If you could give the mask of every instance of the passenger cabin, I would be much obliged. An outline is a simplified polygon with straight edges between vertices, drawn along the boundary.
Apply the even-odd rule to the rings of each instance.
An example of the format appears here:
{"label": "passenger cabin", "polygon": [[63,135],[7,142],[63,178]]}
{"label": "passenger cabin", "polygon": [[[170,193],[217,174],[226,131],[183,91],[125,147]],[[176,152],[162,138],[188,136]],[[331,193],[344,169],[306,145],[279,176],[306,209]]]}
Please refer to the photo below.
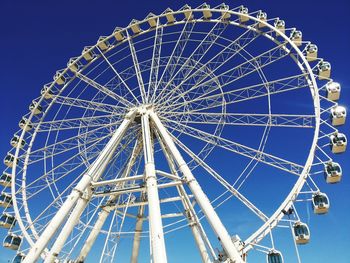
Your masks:
{"label": "passenger cabin", "polygon": [[54,76],[54,81],[59,85],[64,85],[66,82],[66,78],[63,74],[63,70],[59,70],[59,72],[58,70]]}
{"label": "passenger cabin", "polygon": [[3,213],[1,217],[0,218],[0,227],[2,227],[8,229],[9,229],[15,226],[16,222],[15,216],[12,215],[7,213]]}
{"label": "passenger cabin", "polygon": [[330,184],[340,182],[342,177],[342,169],[340,165],[338,163],[334,162],[331,162],[325,165],[324,174],[326,182]]}
{"label": "passenger cabin", "polygon": [[16,135],[14,135],[10,142],[10,145],[13,147],[18,147],[22,149],[25,145],[26,143],[24,139],[20,139],[20,136]]}
{"label": "passenger cabin", "polygon": [[147,21],[151,28],[153,28],[157,26],[157,18],[155,14],[151,13],[149,13],[146,18]]}
{"label": "passenger cabin", "polygon": [[345,135],[341,133],[337,133],[330,136],[330,143],[331,149],[333,153],[340,153],[345,152],[347,144],[347,139]]}
{"label": "passenger cabin", "polygon": [[319,79],[321,80],[328,79],[330,78],[331,70],[331,64],[328,62],[322,61],[317,65],[318,75]]}
{"label": "passenger cabin", "polygon": [[125,39],[125,37],[122,30],[123,30],[122,28],[118,27],[114,30],[114,32],[113,33],[115,38],[116,38],[117,41],[121,41]]}
{"label": "passenger cabin", "polygon": [[3,192],[0,195],[0,206],[5,208],[10,207],[12,207],[13,203],[11,194]]}
{"label": "passenger cabin", "polygon": [[25,258],[25,254],[20,252],[21,253],[17,253],[17,254],[12,261],[12,263],[19,263],[23,262]]}
{"label": "passenger cabin", "polygon": [[239,10],[239,21],[242,23],[249,21],[249,17],[248,15],[249,11],[247,7],[241,6]]}
{"label": "passenger cabin", "polygon": [[331,109],[331,118],[332,124],[333,126],[337,126],[345,124],[347,112],[346,113],[346,108],[342,106],[336,106]]}
{"label": "passenger cabin", "polygon": [[94,51],[93,53],[92,48],[93,47],[88,46],[84,47],[84,48],[82,52],[83,58],[88,62],[90,62],[95,56]]}
{"label": "passenger cabin", "polygon": [[210,19],[212,17],[212,13],[210,9],[210,5],[209,5],[205,3],[202,5],[203,15],[204,19]]}
{"label": "passenger cabin", "polygon": [[176,20],[175,16],[174,15],[174,11],[172,9],[168,8],[167,8],[164,13],[165,13],[166,18],[168,23],[170,24],[175,22]]}
{"label": "passenger cabin", "polygon": [[326,84],[327,98],[330,100],[335,101],[339,99],[340,98],[341,86],[340,84],[336,82],[331,81]]}
{"label": "passenger cabin", "polygon": [[309,44],[306,48],[306,55],[307,61],[312,62],[310,61],[315,61],[317,59],[318,55],[318,47],[314,44]]}
{"label": "passenger cabin", "polygon": [[47,84],[46,86],[45,84],[41,91],[41,95],[44,96],[45,99],[52,99],[54,94],[53,93],[50,87],[51,85],[52,84]]}
{"label": "passenger cabin", "polygon": [[39,103],[35,101],[32,101],[32,102],[29,107],[29,110],[34,114],[32,115],[37,115],[41,113],[42,113],[43,108],[41,107],[43,106],[39,105]]}
{"label": "passenger cabin", "polygon": [[277,31],[277,37],[281,33],[284,34],[285,32],[285,21],[280,19],[276,19],[274,23],[275,28],[278,29],[279,33],[280,32],[279,34]]}
{"label": "passenger cabin", "polygon": [[18,250],[19,246],[20,247],[22,239],[21,237],[12,233],[9,233],[4,240],[3,245],[6,248],[8,248],[12,250]]}
{"label": "passenger cabin", "polygon": [[312,207],[315,214],[325,214],[328,212],[330,205],[329,199],[327,195],[323,193],[317,193],[313,195],[312,200]]}
{"label": "passenger cabin", "polygon": [[107,50],[109,47],[109,43],[106,36],[100,36],[97,43],[97,46],[103,51]]}
{"label": "passenger cabin", "polygon": [[291,32],[290,38],[295,45],[297,46],[301,46],[302,44],[302,32],[298,30],[295,30]]}
{"label": "passenger cabin", "polygon": [[75,58],[70,58],[68,64],[67,62],[67,66],[73,73],[74,71],[74,73],[78,71],[82,66],[81,61],[80,63],[77,57],[73,57]]}
{"label": "passenger cabin", "polygon": [[193,18],[193,14],[192,10],[190,6],[186,4],[185,6],[184,6],[179,10],[183,11],[184,15],[187,20],[192,20]]}
{"label": "passenger cabin", "polygon": [[142,31],[140,27],[140,22],[138,20],[134,19],[133,19],[130,24],[130,27],[132,31],[134,34],[138,34]]}
{"label": "passenger cabin", "polygon": [[222,19],[224,20],[228,20],[231,16],[232,15],[228,12],[229,10],[229,6],[225,4],[221,4],[223,5],[220,5],[221,15],[222,13]]}
{"label": "passenger cabin", "polygon": [[3,172],[1,176],[0,177],[0,185],[2,185],[4,187],[10,187],[11,185],[12,179],[12,175],[9,173]]}
{"label": "passenger cabin", "polygon": [[309,242],[310,238],[310,232],[308,226],[304,223],[300,222],[296,222],[293,227],[293,230],[295,241],[298,244],[306,244]]}
{"label": "passenger cabin", "polygon": [[[4,159],[4,164],[8,167],[12,168],[14,164],[15,158],[15,156],[13,154],[9,153],[8,152]],[[18,162],[18,158],[16,162],[17,164]]]}
{"label": "passenger cabin", "polygon": [[284,262],[282,254],[280,252],[276,250],[271,250],[267,255],[267,263],[282,263]]}
{"label": "passenger cabin", "polygon": [[22,130],[29,131],[33,128],[33,125],[32,124],[27,118],[23,117],[19,123],[19,126]]}
{"label": "passenger cabin", "polygon": [[265,24],[267,21],[267,13],[262,11],[259,11],[257,14],[257,19],[261,21],[261,22],[258,23],[258,27],[261,28],[266,27],[266,24]]}

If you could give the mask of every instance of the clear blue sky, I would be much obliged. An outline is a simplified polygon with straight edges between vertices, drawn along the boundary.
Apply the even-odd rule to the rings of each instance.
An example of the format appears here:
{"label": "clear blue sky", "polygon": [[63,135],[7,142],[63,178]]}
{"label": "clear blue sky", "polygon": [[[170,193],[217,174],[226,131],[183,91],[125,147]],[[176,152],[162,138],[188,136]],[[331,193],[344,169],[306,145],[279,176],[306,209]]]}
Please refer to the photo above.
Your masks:
{"label": "clear blue sky", "polygon": [[[116,26],[127,26],[132,18],[143,19],[149,12],[160,13],[168,7],[177,9],[187,3],[195,7],[202,3],[196,0],[187,2],[182,0],[174,1],[165,0],[129,1],[80,1],[16,1],[2,0],[0,4],[0,49],[2,53],[0,61],[0,87],[2,94],[0,108],[0,120],[2,124],[0,130],[0,137],[3,141],[0,151],[1,156],[5,155],[8,149],[8,142],[18,127],[18,122],[22,115],[26,113],[31,100],[38,95],[43,84],[51,81],[52,76],[57,69],[64,68],[69,58],[80,54],[83,47],[95,43],[100,35],[110,34]],[[285,1],[270,0],[266,1],[255,1],[251,0],[241,1],[226,1],[232,7],[244,4],[252,10],[264,9],[271,17],[282,17],[288,25],[292,25],[302,30],[304,38],[317,44],[323,57],[332,63],[332,77],[342,84],[343,90],[340,103],[349,106],[350,102],[349,52],[350,46],[350,30],[348,18],[350,11],[350,3],[346,0],[320,1],[305,1],[301,0]],[[348,195],[350,188],[350,156],[349,151],[335,158],[342,164],[344,175],[341,184],[331,185],[321,184],[322,190],[328,193],[332,203],[331,211],[327,216],[311,218],[313,230],[312,242],[306,247],[302,248],[302,262],[330,263],[328,262],[350,263],[350,205]],[[0,263],[5,262],[15,254],[0,247]],[[349,122],[340,129],[350,137]],[[7,232],[0,228],[0,240]],[[207,1],[214,6],[221,1]]]}

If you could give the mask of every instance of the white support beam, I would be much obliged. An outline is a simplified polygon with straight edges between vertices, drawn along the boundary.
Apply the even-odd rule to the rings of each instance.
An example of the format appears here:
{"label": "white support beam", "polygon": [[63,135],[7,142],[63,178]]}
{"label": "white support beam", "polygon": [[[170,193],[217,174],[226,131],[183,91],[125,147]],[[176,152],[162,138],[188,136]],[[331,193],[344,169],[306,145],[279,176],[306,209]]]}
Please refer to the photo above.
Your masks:
{"label": "white support beam", "polygon": [[235,263],[242,263],[244,262],[232,241],[230,236],[210,202],[197,181],[175,145],[172,139],[158,117],[154,112],[150,112],[150,116],[154,123],[156,128],[159,132],[160,136],[163,138],[165,145],[169,150],[183,175],[188,185],[201,209],[221,243],[223,248],[227,255],[230,260]]}
{"label": "white support beam", "polygon": [[[98,215],[98,219],[96,220],[95,224],[88,237],[84,244],[84,245],[76,261],[79,263],[83,263],[85,260],[97,238],[105,222],[111,211],[112,210],[110,206],[106,206],[108,207],[102,207],[102,208]],[[138,140],[137,140],[134,147],[130,160],[120,179],[125,178],[126,178],[130,175],[132,167],[134,164],[141,150],[141,145]],[[113,202],[119,197],[116,195],[109,197],[108,202]],[[119,183],[123,185],[124,182]]]}
{"label": "white support beam", "polygon": [[42,253],[48,244],[68,215],[71,210],[79,199],[82,198],[83,193],[92,181],[97,181],[100,177],[107,166],[127,129],[135,117],[136,111],[134,110],[128,113],[123,121],[115,132],[110,140],[94,162],[92,164],[76,186],[69,195],[63,204],[52,219],[33,246],[32,246],[23,262],[26,263],[32,263],[37,262]]}
{"label": "white support beam", "polygon": [[145,173],[146,189],[149,205],[148,204],[149,212],[149,221],[150,237],[152,260],[153,263],[166,263],[167,261],[162,221],[161,214],[158,191],[157,180],[155,170],[151,132],[150,126],[149,117],[148,113],[144,113],[141,118],[142,126],[144,148],[145,168]]}

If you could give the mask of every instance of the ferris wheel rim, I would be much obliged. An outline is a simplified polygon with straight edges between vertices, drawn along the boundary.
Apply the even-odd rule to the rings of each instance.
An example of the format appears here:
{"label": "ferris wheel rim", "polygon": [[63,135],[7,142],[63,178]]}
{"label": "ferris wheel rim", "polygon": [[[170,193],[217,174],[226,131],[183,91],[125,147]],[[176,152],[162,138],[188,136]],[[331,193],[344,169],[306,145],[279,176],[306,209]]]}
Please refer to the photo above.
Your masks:
{"label": "ferris wheel rim", "polygon": [[[290,38],[283,33],[279,33],[293,48],[300,56],[308,70],[308,74],[311,78],[312,86],[314,90],[313,91],[310,85],[310,89],[313,94],[313,98],[316,120],[315,130],[313,140],[309,154],[303,170],[300,176],[293,189],[290,193],[286,199],[290,199],[285,203],[284,208],[288,206],[295,200],[289,197],[295,196],[299,193],[304,182],[308,175],[308,170],[311,166],[313,161],[314,153],[316,147],[319,134],[320,116],[319,95],[317,89],[318,86],[311,68],[304,55],[300,49],[290,40]],[[270,224],[266,223],[264,227],[271,226],[282,214],[280,211],[279,215],[275,216],[274,220],[269,220]],[[16,214],[19,214],[18,208],[16,202],[16,197],[13,197],[14,201],[14,209]],[[266,22],[262,22],[268,27],[272,30],[277,31],[273,26]],[[247,15],[250,19],[261,23],[261,21],[251,15]],[[16,166],[11,173],[14,179],[16,176]],[[10,187],[15,194],[15,181],[12,181],[13,185]],[[232,11],[227,11],[235,16],[239,12]],[[17,159],[19,152],[19,148],[17,147],[15,155]],[[23,130],[20,138],[23,139],[26,132]],[[221,12],[221,10],[215,9],[209,9],[214,12]],[[201,9],[193,9],[191,10],[201,12]],[[131,28],[129,26],[123,29],[126,30]],[[158,18],[166,15],[157,15]],[[251,243],[248,238],[247,245]],[[39,102],[43,100],[43,95],[39,101]],[[29,118],[29,121],[33,115],[32,113]],[[97,47],[96,43],[93,47]],[[271,215],[270,219],[274,217]],[[182,13],[180,12],[173,12],[176,13]],[[164,25],[165,28],[168,25]],[[283,206],[281,204],[280,208]],[[82,58],[82,55],[79,57]],[[68,70],[68,67],[65,69]],[[292,193],[293,190],[295,191]]]}

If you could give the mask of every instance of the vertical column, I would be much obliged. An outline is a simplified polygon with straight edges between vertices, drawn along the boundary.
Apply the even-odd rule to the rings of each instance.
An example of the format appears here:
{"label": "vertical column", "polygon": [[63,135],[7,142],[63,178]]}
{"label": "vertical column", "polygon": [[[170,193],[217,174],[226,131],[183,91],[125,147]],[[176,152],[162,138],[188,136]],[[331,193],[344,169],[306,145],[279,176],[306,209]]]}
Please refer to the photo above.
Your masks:
{"label": "vertical column", "polygon": [[92,164],[73,190],[42,233],[23,261],[25,263],[32,263],[36,262],[49,242],[78,200],[83,194],[86,188],[90,185],[91,181],[97,181],[100,177],[107,166],[129,125],[133,120],[135,116],[135,109],[126,115],[123,121],[115,132],[110,140],[97,158]]}
{"label": "vertical column", "polygon": [[203,191],[186,163],[182,157],[171,137],[168,133],[166,129],[162,124],[159,118],[154,112],[150,112],[150,116],[154,123],[160,135],[163,139],[166,146],[176,162],[186,181],[197,202],[201,208],[213,230],[216,234],[230,260],[231,260],[235,263],[243,263],[243,261],[234,245],[230,236],[225,227],[222,223],[214,208],[212,206],[209,200]]}
{"label": "vertical column", "polygon": [[144,148],[145,168],[145,174],[146,188],[148,200],[149,212],[149,218],[150,238],[151,248],[153,263],[166,263],[167,261],[163,229],[160,207],[160,203],[159,199],[157,181],[155,171],[155,166],[154,162],[153,149],[150,126],[148,113],[146,113],[141,116],[142,126]]}
{"label": "vertical column", "polygon": [[136,222],[134,238],[133,244],[133,248],[131,258],[131,263],[137,263],[138,259],[139,252],[141,239],[141,236],[143,225],[144,218],[143,220],[144,212],[144,207],[142,204],[139,209],[138,216]]}
{"label": "vertical column", "polygon": [[[109,215],[112,210],[112,208],[108,206],[104,206],[106,207],[102,207],[101,211],[99,212],[98,217],[93,228],[84,244],[84,245],[77,259],[77,263],[81,263],[84,262],[91,249],[97,238],[105,222]],[[121,178],[128,177],[130,174],[133,166],[141,150],[141,143],[137,140],[134,147],[130,160],[121,177]],[[118,195],[114,195],[114,196],[109,197],[107,204],[115,201],[118,197]],[[116,185],[118,186],[122,186],[125,184],[123,183]]]}

